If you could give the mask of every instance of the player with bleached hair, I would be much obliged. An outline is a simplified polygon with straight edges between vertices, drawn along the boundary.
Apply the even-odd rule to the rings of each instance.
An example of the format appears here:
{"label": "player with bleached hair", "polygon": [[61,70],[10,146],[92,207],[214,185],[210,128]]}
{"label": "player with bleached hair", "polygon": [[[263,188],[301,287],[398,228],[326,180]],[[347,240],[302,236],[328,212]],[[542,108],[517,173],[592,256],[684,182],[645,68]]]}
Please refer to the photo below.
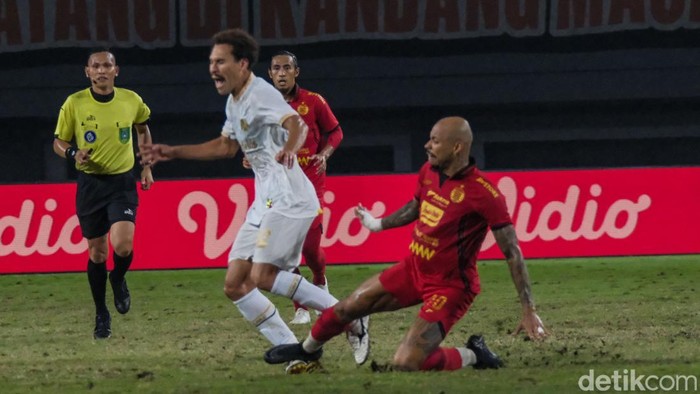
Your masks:
{"label": "player with bleached hair", "polygon": [[[391,369],[407,371],[430,370],[453,370],[470,366],[478,369],[502,367],[503,363],[497,355],[489,350],[482,336],[472,335],[462,347],[441,347],[443,340],[457,321],[466,313],[481,289],[477,268],[477,256],[489,227],[506,259],[522,306],[522,319],[514,333],[524,330],[531,339],[542,339],[548,334],[535,309],[527,270],[503,195],[477,168],[469,155],[473,136],[468,122],[462,117],[447,117],[438,121],[433,127],[425,147],[429,161],[420,169],[413,199],[395,212],[381,219],[375,218],[360,204],[354,211],[365,227],[376,232],[415,222],[409,256],[361,284],[350,296],[324,311],[303,343],[275,346],[265,353],[266,362],[274,364],[296,359],[314,362],[321,357],[323,344],[343,331],[349,322],[372,313],[391,311],[421,304],[420,312],[395,351]],[[375,369],[385,369],[374,364]]]}

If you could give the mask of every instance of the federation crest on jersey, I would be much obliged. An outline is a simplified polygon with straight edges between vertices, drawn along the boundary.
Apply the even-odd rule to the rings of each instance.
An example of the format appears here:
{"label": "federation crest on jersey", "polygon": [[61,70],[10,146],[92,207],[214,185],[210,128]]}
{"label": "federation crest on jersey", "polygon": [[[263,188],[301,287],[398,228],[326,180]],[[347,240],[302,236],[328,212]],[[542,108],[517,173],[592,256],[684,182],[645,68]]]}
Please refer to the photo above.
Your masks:
{"label": "federation crest on jersey", "polygon": [[459,203],[464,200],[465,194],[464,188],[461,184],[459,187],[455,187],[450,193],[450,200],[455,203]]}
{"label": "federation crest on jersey", "polygon": [[249,130],[249,125],[245,119],[241,119],[240,122],[240,126],[243,131],[246,132]]}
{"label": "federation crest on jersey", "polygon": [[302,102],[297,109],[297,112],[301,115],[303,116],[309,113],[309,108],[306,104]]}
{"label": "federation crest on jersey", "polygon": [[123,144],[125,144],[130,140],[131,128],[127,127],[124,127],[119,129],[119,141]]}
{"label": "federation crest on jersey", "polygon": [[96,139],[96,135],[95,131],[91,130],[89,130],[85,132],[84,136],[84,140],[89,143],[94,143]]}

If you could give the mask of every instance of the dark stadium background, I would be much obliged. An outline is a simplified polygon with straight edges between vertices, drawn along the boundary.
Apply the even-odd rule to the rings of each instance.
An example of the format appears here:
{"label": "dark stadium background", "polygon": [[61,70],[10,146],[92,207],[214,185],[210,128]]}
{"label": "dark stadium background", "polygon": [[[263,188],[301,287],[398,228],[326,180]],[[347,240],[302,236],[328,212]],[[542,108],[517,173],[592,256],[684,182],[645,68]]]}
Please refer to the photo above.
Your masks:
{"label": "dark stadium background", "polygon": [[[481,167],[488,170],[700,165],[700,148],[700,32],[683,28],[671,31],[641,30],[568,37],[541,36],[524,38],[505,36],[441,40],[348,40],[295,45],[263,46],[255,74],[267,78],[266,66],[271,54],[282,48],[297,53],[301,68],[300,85],[322,94],[329,101],[345,132],[345,140],[329,165],[329,174],[415,172],[425,159],[423,147],[432,124],[441,116],[460,115],[469,119],[476,136],[473,153]],[[86,48],[62,48],[0,53],[0,131],[2,135],[0,183],[65,182],[76,176],[51,149],[57,112],[68,94],[88,86],[82,71],[87,54]],[[121,71],[116,84],[136,90],[152,109],[151,128],[155,141],[174,144],[200,142],[217,136],[224,119],[224,99],[216,94],[207,72],[209,47],[184,47],[179,44],[168,49],[114,48]],[[160,179],[250,176],[238,163],[226,160],[209,162],[178,161],[160,164],[154,174]]]}

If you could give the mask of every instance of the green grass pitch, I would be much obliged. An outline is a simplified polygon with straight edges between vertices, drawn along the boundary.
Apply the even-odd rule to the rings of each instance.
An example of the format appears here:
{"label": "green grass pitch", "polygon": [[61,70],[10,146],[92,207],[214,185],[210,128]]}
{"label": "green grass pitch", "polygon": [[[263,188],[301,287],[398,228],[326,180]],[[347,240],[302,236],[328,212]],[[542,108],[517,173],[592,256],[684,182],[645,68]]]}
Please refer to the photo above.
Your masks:
{"label": "green grass pitch", "polygon": [[[295,376],[284,375],[284,367],[266,365],[261,356],[270,344],[241,317],[222,293],[224,270],[133,271],[128,274],[133,309],[124,317],[114,311],[108,286],[108,297],[112,318],[113,337],[105,341],[92,340],[94,314],[85,273],[45,275],[0,275],[0,392],[113,393],[454,393],[478,392],[558,393],[579,392],[578,380],[592,369],[596,375],[634,370],[639,374],[663,376],[690,375],[700,377],[700,255],[614,258],[528,260],[534,296],[542,319],[553,335],[539,344],[509,335],[520,319],[520,307],[505,261],[479,262],[483,290],[470,311],[445,339],[445,346],[461,345],[471,333],[483,333],[490,347],[506,361],[506,369],[479,371],[469,368],[453,372],[393,373],[373,373],[368,364],[356,368],[346,340],[340,336],[326,345],[323,363],[327,373]],[[390,361],[396,346],[418,311],[414,308],[372,316],[370,328],[372,351],[370,359],[382,363]],[[346,296],[359,283],[387,265],[328,266],[330,289],[338,297]],[[286,322],[294,316],[290,301],[271,296]],[[291,326],[301,340],[310,326]]]}

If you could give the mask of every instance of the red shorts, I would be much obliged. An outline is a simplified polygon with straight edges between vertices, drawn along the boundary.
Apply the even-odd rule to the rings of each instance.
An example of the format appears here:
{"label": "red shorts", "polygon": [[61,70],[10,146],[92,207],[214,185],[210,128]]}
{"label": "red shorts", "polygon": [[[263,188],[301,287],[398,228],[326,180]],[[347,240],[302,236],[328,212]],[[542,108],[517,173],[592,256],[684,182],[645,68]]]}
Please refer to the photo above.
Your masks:
{"label": "red shorts", "polygon": [[410,255],[381,273],[379,279],[385,290],[394,296],[403,307],[416,305],[422,302],[422,306],[419,312],[420,317],[429,322],[440,322],[446,335],[457,321],[465,315],[474,300],[475,296],[470,290],[463,287],[450,287],[443,285],[439,286],[425,282],[412,261],[414,256]]}

